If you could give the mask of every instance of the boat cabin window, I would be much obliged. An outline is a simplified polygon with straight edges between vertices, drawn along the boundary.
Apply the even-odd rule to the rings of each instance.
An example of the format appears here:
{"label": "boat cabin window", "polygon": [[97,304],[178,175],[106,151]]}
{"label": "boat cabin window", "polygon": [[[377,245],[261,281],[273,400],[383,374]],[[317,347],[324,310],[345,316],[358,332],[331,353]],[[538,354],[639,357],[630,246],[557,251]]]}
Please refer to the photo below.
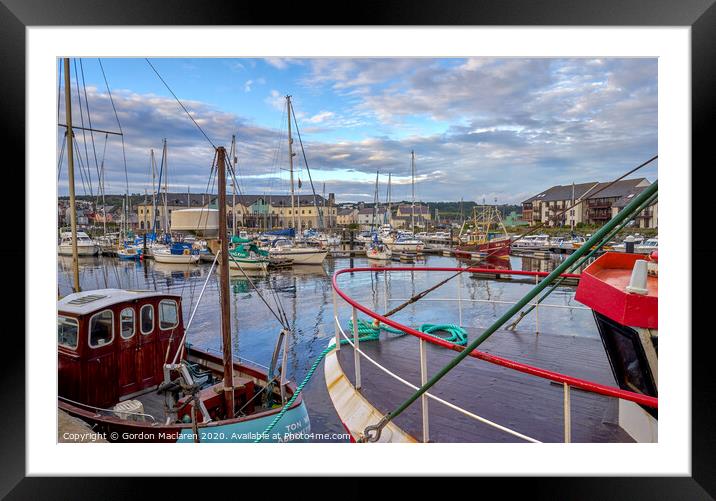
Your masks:
{"label": "boat cabin window", "polygon": [[141,334],[146,335],[152,332],[154,328],[154,311],[152,305],[143,305],[140,311],[141,325]]}
{"label": "boat cabin window", "polygon": [[120,317],[121,333],[121,337],[124,339],[129,339],[133,337],[135,333],[135,316],[133,308],[126,308],[121,311]]}
{"label": "boat cabin window", "polygon": [[59,315],[57,319],[58,331],[58,345],[73,349],[77,348],[78,340],[78,323],[76,319]]}
{"label": "boat cabin window", "polygon": [[95,348],[111,343],[113,339],[114,330],[113,319],[113,312],[110,310],[105,310],[92,316],[89,325],[89,343],[90,347]]}
{"label": "boat cabin window", "polygon": [[175,328],[178,324],[178,310],[176,301],[170,300],[162,300],[159,305],[159,321],[160,329],[165,330]]}

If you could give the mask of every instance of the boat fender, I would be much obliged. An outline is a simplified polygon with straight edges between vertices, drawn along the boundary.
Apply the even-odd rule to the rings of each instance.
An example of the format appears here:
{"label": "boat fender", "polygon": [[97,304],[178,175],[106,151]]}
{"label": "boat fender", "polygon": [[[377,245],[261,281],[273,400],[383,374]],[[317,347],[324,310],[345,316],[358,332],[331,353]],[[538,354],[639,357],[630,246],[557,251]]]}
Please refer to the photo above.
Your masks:
{"label": "boat fender", "polygon": [[190,253],[189,249],[184,248],[186,249],[183,250],[183,254],[185,255],[189,255]]}

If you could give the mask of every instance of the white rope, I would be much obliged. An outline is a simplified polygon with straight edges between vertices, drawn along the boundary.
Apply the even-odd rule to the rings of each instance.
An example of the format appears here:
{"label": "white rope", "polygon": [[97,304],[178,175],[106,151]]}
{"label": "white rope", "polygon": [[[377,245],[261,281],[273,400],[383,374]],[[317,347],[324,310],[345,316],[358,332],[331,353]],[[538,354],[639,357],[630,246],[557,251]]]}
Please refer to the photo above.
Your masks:
{"label": "white rope", "polygon": [[[434,400],[464,415],[512,435],[532,443],[542,443],[537,440],[505,427],[491,421],[487,419],[470,412],[440,398],[435,396],[428,392],[424,394]],[[395,379],[414,390],[418,390],[419,388],[398,376],[375,361],[359,349],[356,349],[354,345],[344,332],[337,317],[334,315],[334,320],[341,334],[353,348],[357,352],[378,368]]]}

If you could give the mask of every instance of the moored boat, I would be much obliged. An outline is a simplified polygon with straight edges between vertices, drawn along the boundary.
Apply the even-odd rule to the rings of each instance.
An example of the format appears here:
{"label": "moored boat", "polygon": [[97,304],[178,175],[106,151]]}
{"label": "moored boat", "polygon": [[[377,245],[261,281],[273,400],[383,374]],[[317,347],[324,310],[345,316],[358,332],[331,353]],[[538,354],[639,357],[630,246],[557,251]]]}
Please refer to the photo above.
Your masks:
{"label": "moored boat", "polygon": [[[118,289],[103,289],[71,294],[58,301],[58,407],[72,416],[82,419],[112,442],[161,442],[194,441],[197,432],[199,442],[253,442],[282,409],[273,406],[282,401],[279,385],[270,386],[265,370],[242,363],[233,361],[235,414],[227,417],[223,388],[221,358],[191,346],[183,347],[184,327],[180,296],[150,291],[130,291]],[[277,430],[309,431],[311,423],[300,395],[278,424]],[[290,384],[284,388],[289,398],[296,388]]]}
{"label": "moored boat", "polygon": [[[79,231],[81,232],[77,232],[77,252],[78,256],[92,256],[97,255],[100,251],[99,245],[87,235],[87,233]],[[73,252],[72,247],[72,232],[62,232],[61,239],[58,249],[58,255],[72,255]]]}
{"label": "moored boat", "polygon": [[177,242],[166,248],[158,248],[154,250],[153,256],[155,260],[160,263],[189,264],[197,263],[199,260],[199,252],[191,247],[193,246],[187,243]]}

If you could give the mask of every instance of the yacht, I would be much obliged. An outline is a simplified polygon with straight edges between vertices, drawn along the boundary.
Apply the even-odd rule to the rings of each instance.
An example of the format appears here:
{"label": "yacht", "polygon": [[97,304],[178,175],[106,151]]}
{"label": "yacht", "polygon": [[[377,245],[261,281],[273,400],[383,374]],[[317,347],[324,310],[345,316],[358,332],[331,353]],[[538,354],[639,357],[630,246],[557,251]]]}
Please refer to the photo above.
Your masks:
{"label": "yacht", "polygon": [[269,250],[269,257],[283,259],[291,259],[294,264],[301,264],[318,265],[322,264],[329,250],[314,247],[302,246],[296,245],[288,239],[280,238],[273,241]]}
{"label": "yacht", "polygon": [[551,244],[549,235],[545,234],[540,234],[538,235],[528,235],[512,242],[511,247],[517,250],[548,250]]}
{"label": "yacht", "polygon": [[[78,256],[91,256],[98,255],[100,249],[99,245],[92,240],[85,232],[77,232],[77,252]],[[61,235],[61,240],[59,245],[58,254],[61,255],[72,255],[72,232],[63,232]]]}

